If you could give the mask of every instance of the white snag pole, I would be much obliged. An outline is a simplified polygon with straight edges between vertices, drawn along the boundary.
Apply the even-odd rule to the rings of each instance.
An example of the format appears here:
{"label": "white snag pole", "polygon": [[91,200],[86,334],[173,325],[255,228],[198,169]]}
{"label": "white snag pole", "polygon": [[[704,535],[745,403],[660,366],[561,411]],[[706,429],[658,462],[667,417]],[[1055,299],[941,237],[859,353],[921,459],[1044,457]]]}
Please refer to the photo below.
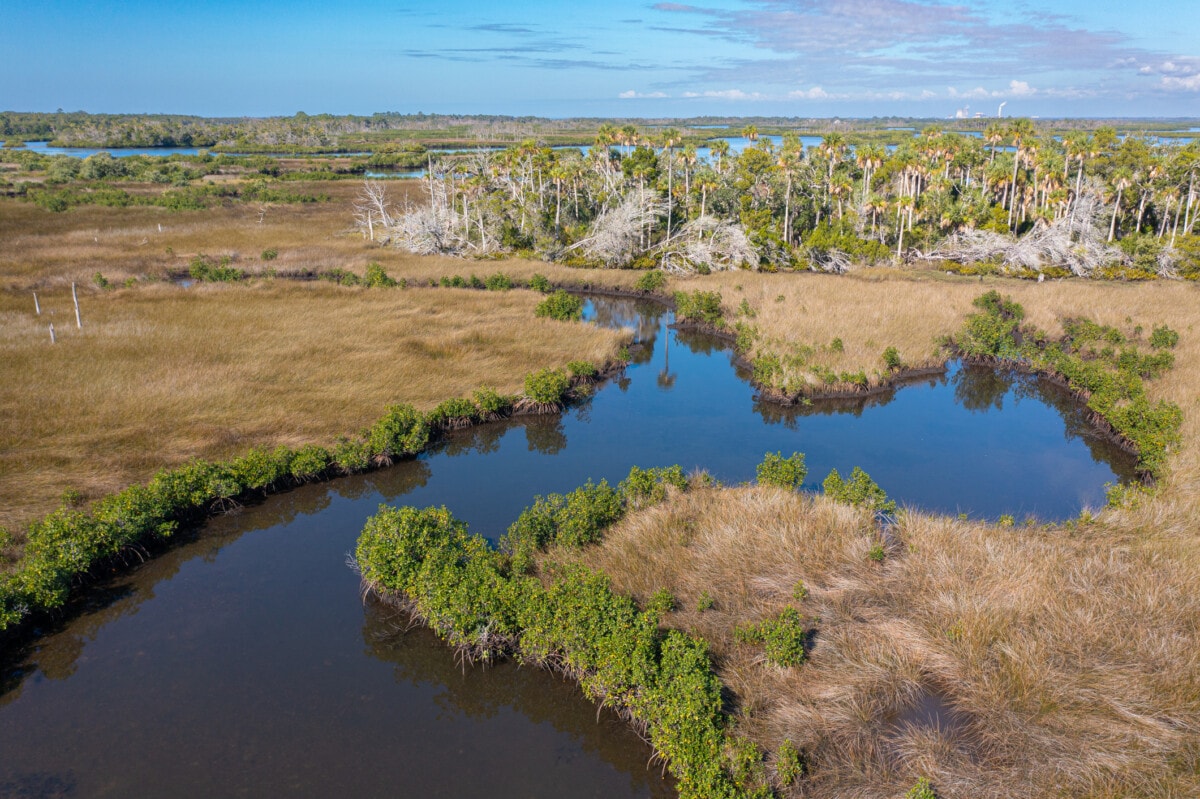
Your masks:
{"label": "white snag pole", "polygon": [[35,290],[33,293],[33,299],[34,297],[36,315],[40,315],[41,311],[40,310],[40,304]]}
{"label": "white snag pole", "polygon": [[56,343],[56,338],[54,326],[52,322],[49,325],[49,331],[52,345]]}
{"label": "white snag pole", "polygon": [[81,322],[80,311],[76,288],[76,285],[73,281],[72,286],[72,293],[74,304],[76,321],[78,330],[82,328]]}

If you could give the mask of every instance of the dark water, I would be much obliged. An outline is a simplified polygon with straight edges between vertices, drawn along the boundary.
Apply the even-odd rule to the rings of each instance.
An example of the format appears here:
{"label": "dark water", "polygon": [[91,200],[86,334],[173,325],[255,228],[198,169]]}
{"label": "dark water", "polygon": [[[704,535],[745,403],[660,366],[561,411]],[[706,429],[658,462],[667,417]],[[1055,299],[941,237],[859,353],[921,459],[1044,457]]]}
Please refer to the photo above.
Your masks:
{"label": "dark water", "polygon": [[602,323],[634,326],[645,344],[624,377],[562,416],[526,418],[460,432],[422,458],[379,472],[291,491],[207,524],[192,539],[88,594],[75,618],[7,657],[0,669],[0,796],[313,796],[346,795],[549,797],[667,796],[672,793],[643,743],[618,719],[596,711],[573,686],[529,667],[460,668],[451,652],[422,630],[403,631],[404,619],[392,609],[361,597],[358,576],[344,563],[365,520],[381,503],[446,504],[476,530],[496,537],[538,493],[568,490],[589,479],[619,480],[633,464],[705,467],[724,481],[750,480],[765,450],[806,451],[814,485],[832,468],[865,467],[886,490],[904,502],[949,512],[1063,518],[1102,501],[1102,483],[1130,474],[1132,462],[1091,437],[1078,411],[1058,389],[986,370],[962,370],[878,397],[790,411],[758,404],[718,342],[665,330],[670,317],[653,305],[598,300],[588,311]]}

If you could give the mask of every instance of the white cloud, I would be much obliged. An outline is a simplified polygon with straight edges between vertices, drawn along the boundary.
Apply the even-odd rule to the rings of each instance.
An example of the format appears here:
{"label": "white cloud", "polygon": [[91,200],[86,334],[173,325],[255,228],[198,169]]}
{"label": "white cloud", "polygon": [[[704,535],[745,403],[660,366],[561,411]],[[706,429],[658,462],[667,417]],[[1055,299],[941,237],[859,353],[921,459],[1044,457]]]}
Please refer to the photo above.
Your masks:
{"label": "white cloud", "polygon": [[787,96],[791,99],[828,99],[832,96],[819,86],[806,90],[796,90],[789,92]]}
{"label": "white cloud", "polygon": [[685,92],[682,97],[689,98],[705,98],[731,100],[738,101],[759,100],[770,99],[758,92],[750,92],[748,93],[738,89],[732,89],[730,90],[711,90],[700,92]]}
{"label": "white cloud", "polygon": [[1024,81],[1012,80],[1009,85],[1009,96],[1022,97],[1031,96],[1037,93],[1037,89],[1030,86],[1030,84]]}
{"label": "white cloud", "polygon": [[621,99],[660,99],[669,97],[666,93],[660,92],[641,93],[633,90],[628,90],[621,93],[617,96]]}
{"label": "white cloud", "polygon": [[1169,90],[1200,91],[1200,74],[1195,74],[1187,77],[1163,77],[1161,83],[1163,87]]}

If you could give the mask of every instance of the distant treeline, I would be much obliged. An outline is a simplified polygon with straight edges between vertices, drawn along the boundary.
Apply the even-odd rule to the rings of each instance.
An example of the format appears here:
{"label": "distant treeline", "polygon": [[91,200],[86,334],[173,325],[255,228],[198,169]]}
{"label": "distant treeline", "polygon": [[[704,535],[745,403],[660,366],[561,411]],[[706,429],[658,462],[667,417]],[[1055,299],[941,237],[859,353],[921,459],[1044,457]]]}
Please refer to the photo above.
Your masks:
{"label": "distant treeline", "polygon": [[[43,139],[60,146],[119,147],[205,147],[226,151],[320,153],[368,149],[396,140],[416,140],[427,144],[483,142],[513,143],[529,138],[564,143],[589,141],[602,124],[635,123],[645,128],[677,127],[696,134],[724,125],[734,130],[753,124],[764,134],[781,133],[786,130],[809,133],[862,133],[897,128],[921,129],[934,120],[885,117],[858,120],[782,117],[714,117],[635,119],[607,118],[549,119],[525,116],[410,114],[384,112],[367,115],[297,114],[286,117],[209,117],[163,114],[97,114],[58,111],[53,113],[0,111],[0,139],[10,143]],[[1052,131],[1093,130],[1107,125],[1120,131],[1187,131],[1197,120],[1072,120],[1041,120],[1039,126]],[[983,131],[992,118],[951,120],[952,127],[965,131]]]}

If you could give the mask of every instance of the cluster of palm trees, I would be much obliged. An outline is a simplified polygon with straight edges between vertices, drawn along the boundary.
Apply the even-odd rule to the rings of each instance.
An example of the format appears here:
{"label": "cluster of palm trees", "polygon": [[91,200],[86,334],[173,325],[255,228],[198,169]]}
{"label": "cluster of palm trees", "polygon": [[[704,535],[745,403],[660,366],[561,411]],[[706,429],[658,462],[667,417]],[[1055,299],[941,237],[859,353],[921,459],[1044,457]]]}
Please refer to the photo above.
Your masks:
{"label": "cluster of palm trees", "polygon": [[[1056,137],[1023,118],[989,126],[979,138],[929,127],[893,149],[832,132],[806,148],[797,134],[785,133],[779,143],[749,127],[742,132],[748,146],[734,154],[725,138],[699,144],[674,128],[654,130],[602,125],[591,150],[551,149],[530,140],[502,151],[451,157],[433,164],[427,182],[431,203],[390,216],[392,241],[418,251],[486,254],[506,249],[532,250],[544,257],[613,266],[671,265],[681,269],[811,267],[811,248],[836,246],[853,260],[908,259],[933,253],[952,259],[954,242],[975,230],[1014,244],[1050,229],[1064,242],[1102,235],[1101,257],[1121,260],[1132,248],[1119,246],[1125,238],[1169,255],[1194,236],[1200,211],[1196,174],[1200,164],[1200,141],[1183,146],[1144,136],[1119,136],[1111,127]],[[735,252],[697,246],[709,240],[749,242]]]}

